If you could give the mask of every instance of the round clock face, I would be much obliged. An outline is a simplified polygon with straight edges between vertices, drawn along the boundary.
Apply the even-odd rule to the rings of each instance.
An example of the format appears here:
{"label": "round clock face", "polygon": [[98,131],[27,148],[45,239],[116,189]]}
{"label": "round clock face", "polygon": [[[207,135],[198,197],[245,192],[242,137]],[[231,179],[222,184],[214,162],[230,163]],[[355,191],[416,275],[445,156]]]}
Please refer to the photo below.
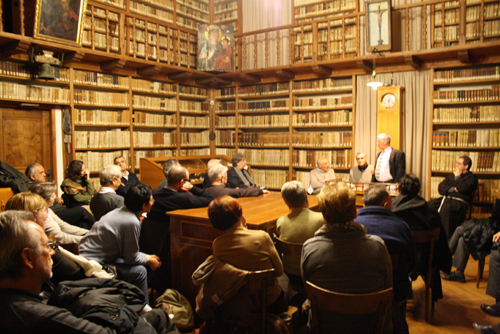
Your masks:
{"label": "round clock face", "polygon": [[385,94],[382,98],[382,103],[385,107],[389,109],[390,108],[394,107],[394,106],[396,103],[396,98],[393,94],[389,93],[387,94]]}

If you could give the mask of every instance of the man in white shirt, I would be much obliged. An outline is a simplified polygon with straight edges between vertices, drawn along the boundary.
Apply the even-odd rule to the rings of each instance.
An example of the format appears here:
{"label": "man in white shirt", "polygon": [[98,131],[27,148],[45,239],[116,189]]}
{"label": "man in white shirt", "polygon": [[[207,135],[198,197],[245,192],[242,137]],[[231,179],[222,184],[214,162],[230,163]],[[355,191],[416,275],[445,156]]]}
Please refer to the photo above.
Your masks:
{"label": "man in white shirt", "polygon": [[335,174],[334,170],[330,168],[328,160],[324,157],[320,157],[317,161],[317,168],[310,171],[310,188],[312,188],[312,193],[316,195],[319,194],[325,183],[327,181],[335,179]]}
{"label": "man in white shirt", "polygon": [[376,182],[399,183],[400,179],[405,173],[405,168],[406,164],[405,157],[405,153],[391,147],[390,145],[391,139],[389,135],[384,133],[378,135],[377,140],[377,145],[381,151],[377,156],[376,164],[374,170],[372,177],[372,182]]}

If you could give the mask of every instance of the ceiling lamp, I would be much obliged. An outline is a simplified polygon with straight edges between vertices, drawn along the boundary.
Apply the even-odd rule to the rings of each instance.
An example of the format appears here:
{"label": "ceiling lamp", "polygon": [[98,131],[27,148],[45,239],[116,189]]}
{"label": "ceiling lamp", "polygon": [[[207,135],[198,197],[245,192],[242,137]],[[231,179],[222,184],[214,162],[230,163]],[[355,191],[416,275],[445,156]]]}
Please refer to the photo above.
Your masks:
{"label": "ceiling lamp", "polygon": [[[383,83],[375,80],[377,74],[375,69],[376,67],[376,58],[374,58],[373,62],[372,81],[367,84],[367,86],[371,87],[373,90],[377,90],[379,86],[380,87],[383,86]],[[379,52],[375,48],[373,52]]]}

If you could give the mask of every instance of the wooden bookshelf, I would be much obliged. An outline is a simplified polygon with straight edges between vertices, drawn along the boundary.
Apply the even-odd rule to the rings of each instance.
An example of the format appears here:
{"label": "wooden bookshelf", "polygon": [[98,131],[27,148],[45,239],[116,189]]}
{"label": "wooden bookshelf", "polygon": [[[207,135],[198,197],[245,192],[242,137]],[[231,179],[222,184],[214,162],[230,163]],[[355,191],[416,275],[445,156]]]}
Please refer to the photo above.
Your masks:
{"label": "wooden bookshelf", "polygon": [[432,103],[433,107],[431,149],[431,183],[430,187],[431,197],[439,197],[437,186],[446,176],[454,171],[457,158],[462,155],[467,155],[473,160],[471,171],[478,176],[481,185],[476,193],[475,202],[490,202],[491,189],[497,189],[500,176],[500,101],[499,90],[500,78],[498,65],[487,65],[485,66],[444,69],[433,69],[432,74],[433,79],[432,84],[433,92]]}

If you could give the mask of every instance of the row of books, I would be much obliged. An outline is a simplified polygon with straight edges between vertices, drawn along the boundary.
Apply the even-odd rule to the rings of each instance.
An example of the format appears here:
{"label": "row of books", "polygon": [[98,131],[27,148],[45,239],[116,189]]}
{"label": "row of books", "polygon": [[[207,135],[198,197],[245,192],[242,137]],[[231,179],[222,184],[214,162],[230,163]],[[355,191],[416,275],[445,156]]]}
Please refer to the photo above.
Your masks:
{"label": "row of books", "polygon": [[216,145],[232,146],[235,145],[235,131],[233,130],[217,130],[215,131],[216,135]]}
{"label": "row of books", "polygon": [[289,127],[289,115],[266,115],[248,116],[238,115],[238,126],[241,127]]}
{"label": "row of books", "polygon": [[238,141],[239,145],[246,146],[279,146],[288,147],[288,136],[282,133],[268,132],[270,133],[264,132],[240,132],[238,135]]}
{"label": "row of books", "polygon": [[231,158],[236,153],[236,149],[232,148],[216,148],[216,155],[223,155],[227,156]]}
{"label": "row of books", "polygon": [[320,158],[326,158],[332,168],[350,168],[353,160],[353,153],[351,149],[347,149],[345,150],[330,150],[326,151],[304,150],[293,150],[292,157],[292,165],[302,167],[309,167],[313,168],[317,166],[317,160]]}
{"label": "row of books", "polygon": [[437,91],[433,91],[433,98],[435,102],[468,102],[481,101],[496,100],[500,99],[499,90],[499,85],[498,84],[490,86],[491,88],[461,90],[451,90],[443,91],[445,90]]}
{"label": "row of books", "polygon": [[111,4],[118,7],[123,8],[125,8],[125,0],[97,0],[95,1],[107,4]]}
{"label": "row of books", "polygon": [[485,67],[480,67],[460,69],[448,70],[440,70],[434,72],[434,82],[460,81],[475,79],[495,79],[500,78],[500,66],[487,66]]}
{"label": "row of books", "polygon": [[350,10],[354,10],[356,7],[357,1],[351,0],[343,0],[345,1],[338,0],[334,0],[330,2],[330,1],[308,6],[302,7],[296,7],[300,5],[295,4],[294,12],[295,18],[302,18],[311,15],[323,15],[331,13],[338,11]]}
{"label": "row of books", "polygon": [[180,15],[179,14],[187,16],[203,22],[207,21],[209,18],[209,13],[206,13],[205,10],[201,10],[198,8],[193,8],[190,6],[186,6],[182,4],[178,3],[176,5],[176,14]]}
{"label": "row of books", "polygon": [[123,125],[127,126],[130,125],[130,114],[128,110],[118,111],[108,111],[100,109],[75,109],[76,116],[74,120],[76,125]]}
{"label": "row of books", "polygon": [[[99,172],[104,166],[109,165],[114,165],[114,159],[119,156],[124,156],[125,160],[129,162],[129,150],[116,150],[118,151],[106,152],[97,152],[91,151],[79,152],[75,152],[75,159],[83,161],[86,167],[90,171],[95,172]],[[97,184],[94,182],[94,186],[101,184],[98,180]]]}
{"label": "row of books", "polygon": [[109,45],[109,50],[115,53],[119,52],[120,45],[118,37],[113,37],[109,38],[109,43],[108,40],[108,35],[95,32],[93,35],[91,30],[82,30],[82,46],[90,48],[94,47],[98,49],[106,50]]}
{"label": "row of books", "polygon": [[309,58],[312,57],[314,51],[313,49],[313,45],[309,44],[305,44],[307,45],[298,46],[294,46],[294,57],[295,59],[299,59],[303,57],[305,58]]}
{"label": "row of books", "polygon": [[238,96],[259,95],[273,94],[288,93],[289,91],[289,82],[282,83],[273,83],[260,85],[244,86],[238,86]]}
{"label": "row of books", "polygon": [[500,105],[488,105],[486,106],[481,106],[458,108],[435,108],[433,112],[433,123],[457,122],[461,123],[480,122],[496,122],[500,121]]}
{"label": "row of books", "polygon": [[238,107],[239,111],[272,111],[289,110],[289,99],[286,100],[275,100],[269,101],[247,102],[239,102]]}
{"label": "row of books", "polygon": [[[344,53],[348,54],[355,53],[357,45],[356,46],[357,41],[353,37],[350,39],[346,39],[344,44],[342,40],[338,41],[334,41],[330,42],[330,55],[340,55]],[[320,56],[324,55],[328,55],[328,43],[318,43],[318,55]]]}
{"label": "row of books", "polygon": [[172,12],[167,12],[169,11],[162,10],[143,4],[136,1],[130,0],[129,3],[129,9],[131,12],[141,14],[150,17],[155,18],[162,21],[170,23],[174,23],[173,20],[174,16]]}
{"label": "row of books", "polygon": [[220,128],[229,127],[234,128],[235,126],[235,116],[231,116],[221,117],[216,115],[214,121],[215,128],[216,127],[222,127]]}
{"label": "row of books", "polygon": [[[8,61],[4,60],[0,60],[0,75],[12,76],[26,78],[31,78],[31,71],[26,68],[27,63]],[[69,82],[69,69],[65,68],[61,68],[56,66],[52,66],[51,69],[56,81]],[[35,74],[35,78],[38,78],[39,71]]]}
{"label": "row of books", "polygon": [[218,22],[228,20],[232,20],[230,19],[236,20],[238,17],[238,11],[236,8],[235,10],[231,11],[222,12],[222,13],[215,14],[215,21]]}
{"label": "row of books", "polygon": [[218,112],[235,112],[236,108],[236,103],[233,101],[217,101],[215,105],[215,111]]}
{"label": "row of books", "polygon": [[181,132],[181,145],[184,146],[208,146],[209,144],[209,131],[207,130],[208,131],[196,132]]}
{"label": "row of books", "polygon": [[[447,25],[448,24],[455,24],[459,22],[460,14],[460,12],[458,8],[453,8],[455,9],[450,9],[445,11],[444,14],[444,19]],[[443,18],[442,16],[442,12],[440,11],[435,13],[434,18],[434,22],[435,26],[440,26]],[[472,8],[468,8],[468,10],[470,9]]]}
{"label": "row of books", "polygon": [[9,82],[0,82],[0,98],[5,99],[12,99],[28,101],[39,102],[52,103],[69,104],[69,99],[70,93],[68,88],[57,88],[37,86],[26,85]]}
{"label": "row of books", "polygon": [[484,37],[497,37],[500,33],[500,21],[498,20],[494,20],[496,21],[486,21],[484,24]]}
{"label": "row of books", "polygon": [[343,107],[352,106],[352,95],[346,96],[333,97],[329,97],[325,98],[324,97],[310,98],[293,98],[292,103],[294,109],[325,109],[331,107]]}
{"label": "row of books", "polygon": [[431,156],[432,154],[431,165],[432,171],[453,172],[455,169],[456,162],[459,157],[463,155],[466,155],[470,157],[472,161],[472,165],[470,169],[473,172],[500,172],[499,152],[497,151],[484,152],[458,151],[432,150]]}
{"label": "row of books", "polygon": [[177,91],[177,84],[173,83],[160,82],[134,78],[132,78],[132,89],[140,91],[158,93],[170,93],[175,94]]}
{"label": "row of books", "polygon": [[275,169],[271,170],[252,168],[251,172],[251,176],[255,183],[259,186],[264,186],[268,188],[275,189],[281,189],[284,183],[288,182],[288,174],[289,176],[288,170],[277,170]]}
{"label": "row of books", "polygon": [[338,15],[336,16],[334,15],[331,17],[336,18],[326,21],[318,22],[318,30],[325,29],[329,28],[328,27],[328,26],[333,27],[352,25],[356,23],[356,18],[352,17],[342,17],[342,19],[337,19]]}
{"label": "row of books", "polygon": [[219,4],[214,6],[214,13],[217,14],[220,12],[223,12],[229,10],[237,10],[238,8],[238,2],[236,1],[227,3],[221,4]]}
{"label": "row of books", "polygon": [[342,41],[343,39],[347,39],[346,40],[355,38],[356,32],[356,27],[355,25],[351,25],[349,26],[341,27],[330,29],[330,33],[328,35],[328,30],[322,30],[318,32],[318,42],[338,41]]}
{"label": "row of books", "polygon": [[177,142],[177,136],[175,130],[170,132],[146,132],[134,131],[133,135],[134,145],[136,147],[156,147],[171,146],[175,146]]}
{"label": "row of books", "polygon": [[77,83],[100,86],[120,88],[129,88],[129,76],[121,76],[96,72],[85,71],[79,70],[74,70],[74,82]]}
{"label": "row of books", "polygon": [[189,156],[206,155],[210,155],[210,148],[191,149],[181,148],[179,151],[179,155],[182,156]]}
{"label": "row of books", "polygon": [[486,129],[484,130],[460,130],[438,131],[433,132],[432,141],[434,147],[462,147],[466,146],[479,147],[500,147],[500,129]]}
{"label": "row of books", "polygon": [[181,120],[180,125],[182,127],[189,127],[204,128],[208,128],[209,126],[209,117],[207,116],[203,117],[189,116],[181,116]]}
{"label": "row of books", "polygon": [[[492,191],[494,189],[500,189],[500,180],[484,179],[478,179],[478,187],[475,193],[474,201],[479,202],[489,202],[493,203],[495,196]],[[442,197],[438,190],[439,184],[446,178],[442,177],[433,176],[431,179],[431,198],[437,198]]]}
{"label": "row of books", "polygon": [[205,102],[188,101],[184,100],[179,100],[179,110],[182,111],[195,112],[204,113],[208,113],[210,107],[209,103]]}
{"label": "row of books", "polygon": [[[444,3],[444,7],[445,9],[450,8],[458,7],[459,5],[459,0],[454,0],[452,1],[447,1]],[[437,10],[442,9],[442,4],[440,3],[436,3],[434,9]],[[469,1],[471,0],[466,0]]]}
{"label": "row of books", "polygon": [[156,158],[171,157],[177,155],[175,154],[176,150],[170,150],[166,149],[168,150],[134,150],[135,168],[140,168],[140,159],[143,158]]}
{"label": "row of books", "polygon": [[79,104],[94,105],[100,105],[114,107],[129,107],[129,94],[126,92],[121,93],[117,92],[105,92],[88,90],[78,89],[74,89],[74,102]]}
{"label": "row of books", "polygon": [[[324,133],[316,132],[296,132],[292,134],[292,143],[294,147],[352,147],[353,137],[352,132],[322,132]],[[287,136],[284,136],[286,140]]]}
{"label": "row of books", "polygon": [[236,88],[234,85],[233,87],[229,87],[217,89],[215,91],[215,97],[230,97],[235,96],[236,92]]}
{"label": "row of books", "polygon": [[177,111],[177,102],[176,98],[169,98],[155,97],[139,95],[133,94],[133,107],[136,108],[154,110]]}
{"label": "row of books", "polygon": [[176,114],[153,114],[144,112],[134,111],[134,125],[137,126],[165,127],[173,127],[177,126],[176,118]]}
{"label": "row of books", "polygon": [[341,125],[352,125],[353,123],[352,111],[348,110],[336,110],[334,111],[324,111],[301,113],[297,113],[293,115],[293,126],[318,126]]}
{"label": "row of books", "polygon": [[208,93],[206,88],[204,88],[189,86],[179,85],[179,93],[180,95],[191,96],[206,98],[208,98]]}
{"label": "row of books", "polygon": [[247,162],[251,165],[261,165],[284,166],[289,166],[289,150],[274,150],[252,149],[242,149],[237,150],[246,155]]}
{"label": "row of books", "polygon": [[130,130],[112,129],[113,130],[99,131],[75,131],[75,149],[100,148],[116,148],[127,147],[131,146],[130,135]]}
{"label": "row of books", "polygon": [[352,76],[347,78],[329,78],[312,80],[302,81],[296,81],[292,83],[292,88],[294,92],[311,92],[327,90],[335,90],[352,89]]}
{"label": "row of books", "polygon": [[209,6],[208,1],[200,0],[196,1],[188,0],[178,0],[175,2],[180,3],[206,13],[209,13]]}
{"label": "row of books", "polygon": [[[484,6],[484,15],[485,19],[492,19],[499,18],[500,16],[500,6],[498,2],[494,2],[496,3],[492,3],[486,4]],[[475,8],[479,8],[481,7],[477,7]]]}

